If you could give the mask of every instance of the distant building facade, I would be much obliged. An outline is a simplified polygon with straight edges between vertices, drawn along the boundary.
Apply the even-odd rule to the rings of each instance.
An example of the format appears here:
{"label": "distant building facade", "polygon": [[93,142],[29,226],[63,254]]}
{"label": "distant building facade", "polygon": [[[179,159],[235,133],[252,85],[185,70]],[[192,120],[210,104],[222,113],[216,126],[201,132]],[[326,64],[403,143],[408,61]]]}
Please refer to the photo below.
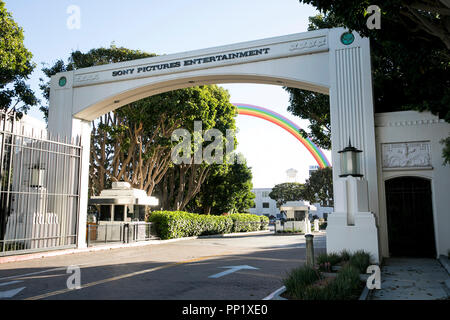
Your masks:
{"label": "distant building facade", "polygon": [[[273,188],[255,188],[251,191],[256,195],[254,200],[255,206],[252,208],[250,208],[250,213],[260,215],[273,216],[277,218],[281,218],[280,211],[276,205],[276,201],[270,198],[269,195]],[[310,216],[316,215],[320,218],[327,218],[328,214],[333,211],[333,207],[323,207],[319,204],[315,204],[311,205],[305,201],[289,201],[284,205],[288,206],[297,207],[308,206]]]}

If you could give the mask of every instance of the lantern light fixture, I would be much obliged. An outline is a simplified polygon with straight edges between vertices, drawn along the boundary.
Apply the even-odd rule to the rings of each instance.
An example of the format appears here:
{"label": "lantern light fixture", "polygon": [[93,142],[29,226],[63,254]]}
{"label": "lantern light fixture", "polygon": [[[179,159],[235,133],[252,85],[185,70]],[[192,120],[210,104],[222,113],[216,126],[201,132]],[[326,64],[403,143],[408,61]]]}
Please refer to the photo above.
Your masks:
{"label": "lantern light fixture", "polygon": [[349,137],[349,145],[342,150],[337,152],[340,154],[340,166],[341,172],[340,177],[345,177],[349,176],[358,177],[362,177],[360,163],[360,154],[363,152],[352,146]]}

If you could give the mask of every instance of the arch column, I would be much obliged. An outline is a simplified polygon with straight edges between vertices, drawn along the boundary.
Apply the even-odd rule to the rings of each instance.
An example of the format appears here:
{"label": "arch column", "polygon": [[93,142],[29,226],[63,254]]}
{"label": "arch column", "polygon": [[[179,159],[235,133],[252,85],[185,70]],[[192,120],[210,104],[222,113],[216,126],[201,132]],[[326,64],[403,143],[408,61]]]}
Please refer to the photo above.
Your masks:
{"label": "arch column", "polygon": [[[352,251],[365,250],[371,253],[375,262],[379,261],[378,231],[376,219],[379,212],[375,133],[372,88],[370,53],[370,44],[368,38],[362,38],[353,31],[355,38],[352,44],[344,45],[340,39],[345,29],[330,29],[329,43],[330,87],[330,104],[332,152],[335,212],[328,217],[327,236],[327,252],[336,252],[346,249]],[[339,178],[340,170],[340,160],[338,152],[347,146],[350,137],[353,146],[363,151],[361,159],[361,171],[364,177],[360,180],[344,178]]]}
{"label": "arch column", "polygon": [[[82,146],[80,164],[79,201],[79,210],[77,219],[77,248],[83,248],[87,247],[86,238],[86,229],[88,202],[89,180],[90,149],[91,121],[74,118],[71,111],[73,104],[73,90],[72,86],[73,78],[73,72],[65,72],[52,77],[50,85],[50,105],[48,119],[48,126],[49,132],[53,135],[57,135],[61,137],[66,137],[70,140],[80,139],[80,145]],[[58,84],[60,77],[65,77],[67,80],[67,85],[62,87]]]}

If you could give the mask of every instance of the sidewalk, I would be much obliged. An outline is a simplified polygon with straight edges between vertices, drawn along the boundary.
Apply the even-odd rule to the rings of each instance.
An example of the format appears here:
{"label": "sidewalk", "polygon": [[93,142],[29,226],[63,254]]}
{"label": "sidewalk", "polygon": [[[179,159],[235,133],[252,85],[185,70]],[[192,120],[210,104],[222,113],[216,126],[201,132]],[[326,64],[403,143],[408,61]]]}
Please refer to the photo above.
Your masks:
{"label": "sidewalk", "polygon": [[449,299],[449,289],[446,285],[450,278],[449,274],[437,259],[413,258],[390,258],[385,261],[381,271],[381,289],[373,292],[370,300],[426,300]]}
{"label": "sidewalk", "polygon": [[55,250],[44,251],[18,255],[0,256],[0,264],[38,259],[63,255],[107,250],[128,248],[141,246],[156,245],[187,240],[218,237],[216,238],[239,236],[248,236],[261,234],[272,233],[270,230],[260,230],[262,231],[245,232],[237,233],[221,234],[178,238],[167,240],[152,240],[129,243],[115,243],[101,244],[83,248],[79,248]]}

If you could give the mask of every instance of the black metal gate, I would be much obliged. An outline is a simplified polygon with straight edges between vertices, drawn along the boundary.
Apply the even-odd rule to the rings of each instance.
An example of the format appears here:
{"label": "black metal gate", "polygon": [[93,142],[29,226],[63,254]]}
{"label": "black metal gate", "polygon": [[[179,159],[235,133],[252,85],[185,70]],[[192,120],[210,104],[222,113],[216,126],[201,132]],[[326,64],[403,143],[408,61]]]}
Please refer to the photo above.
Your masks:
{"label": "black metal gate", "polygon": [[436,257],[435,241],[433,217],[431,188],[431,184],[430,180],[416,177],[400,177],[385,181],[389,245],[390,256],[432,257]]}
{"label": "black metal gate", "polygon": [[77,242],[77,228],[79,209],[79,196],[81,153],[80,139],[73,141],[64,140],[58,137],[48,137],[46,131],[38,131],[15,119],[15,114],[0,113],[0,256],[44,250],[74,247]]}

